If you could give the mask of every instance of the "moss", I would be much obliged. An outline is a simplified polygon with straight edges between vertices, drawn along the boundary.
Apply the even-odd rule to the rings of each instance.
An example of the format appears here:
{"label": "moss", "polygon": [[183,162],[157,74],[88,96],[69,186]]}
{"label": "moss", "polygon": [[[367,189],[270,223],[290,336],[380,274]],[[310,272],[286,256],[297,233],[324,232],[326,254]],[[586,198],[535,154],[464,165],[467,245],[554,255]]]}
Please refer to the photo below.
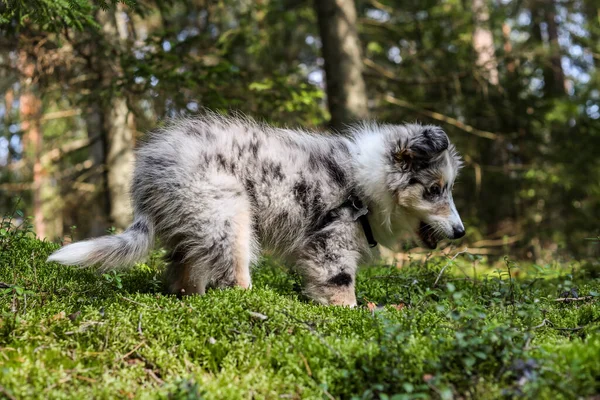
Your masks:
{"label": "moss", "polygon": [[[600,289],[600,280],[569,265],[523,267],[518,279],[513,278],[517,266],[483,275],[473,279],[460,272],[469,269],[467,257],[439,273],[448,261],[438,258],[399,269],[387,266],[362,268],[356,283],[361,306],[354,310],[312,304],[301,296],[299,278],[268,258],[253,270],[253,290],[212,290],[205,296],[180,299],[163,293],[160,257],[154,257],[129,271],[104,275],[43,262],[56,245],[23,235],[0,254],[0,281],[7,285],[0,292],[0,383],[4,391],[18,398],[175,398],[179,399],[280,398],[450,398],[454,397],[483,398],[517,397],[534,398],[569,398],[590,396],[600,391],[600,308],[596,296]],[[590,300],[556,303],[555,298],[575,287],[579,296],[591,295]],[[365,307],[368,302],[382,303],[381,307]],[[267,319],[258,318],[250,312],[264,314]]]}

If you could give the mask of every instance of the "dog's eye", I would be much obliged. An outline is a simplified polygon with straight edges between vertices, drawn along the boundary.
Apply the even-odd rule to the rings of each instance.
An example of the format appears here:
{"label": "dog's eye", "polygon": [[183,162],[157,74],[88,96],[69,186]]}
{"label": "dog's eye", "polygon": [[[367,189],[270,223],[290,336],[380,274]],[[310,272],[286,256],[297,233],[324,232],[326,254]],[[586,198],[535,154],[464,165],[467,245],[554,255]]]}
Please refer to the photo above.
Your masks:
{"label": "dog's eye", "polygon": [[429,196],[432,197],[439,196],[441,193],[441,187],[437,184],[430,187],[428,193],[429,191]]}

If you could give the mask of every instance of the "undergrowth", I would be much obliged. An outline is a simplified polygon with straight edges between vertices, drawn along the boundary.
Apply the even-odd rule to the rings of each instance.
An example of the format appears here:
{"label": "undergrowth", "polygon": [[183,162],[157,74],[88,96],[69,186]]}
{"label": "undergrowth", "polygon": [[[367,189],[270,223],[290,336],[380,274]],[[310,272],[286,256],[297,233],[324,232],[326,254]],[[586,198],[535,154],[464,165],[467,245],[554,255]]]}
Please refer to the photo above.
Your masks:
{"label": "undergrowth", "polygon": [[253,271],[253,290],[211,290],[206,296],[182,298],[163,294],[160,252],[128,271],[105,274],[45,263],[46,257],[57,245],[35,239],[27,222],[19,230],[5,218],[0,233],[0,398],[49,398],[296,399],[537,398],[592,398],[600,392],[600,272],[598,262],[557,263],[552,265],[521,265],[506,258],[502,268],[494,270],[466,252],[453,259],[435,258],[399,269],[392,266],[363,267],[357,278],[358,309],[313,305],[301,296],[299,279],[274,260],[265,259]]}

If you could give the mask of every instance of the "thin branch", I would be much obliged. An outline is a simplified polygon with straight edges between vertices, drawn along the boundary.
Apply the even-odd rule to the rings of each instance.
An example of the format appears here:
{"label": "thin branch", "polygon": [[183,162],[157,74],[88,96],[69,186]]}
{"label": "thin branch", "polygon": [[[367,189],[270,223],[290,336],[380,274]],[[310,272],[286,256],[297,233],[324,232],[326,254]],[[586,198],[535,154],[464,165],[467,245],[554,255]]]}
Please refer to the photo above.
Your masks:
{"label": "thin branch", "polygon": [[380,1],[376,0],[369,0],[369,4],[370,3],[375,7],[386,12],[390,14],[393,14],[394,12],[394,8],[381,3]]}
{"label": "thin branch", "polygon": [[549,320],[545,319],[543,319],[542,323],[531,328],[532,329],[538,329],[547,325],[547,324],[552,325],[552,324]]}
{"label": "thin branch", "polygon": [[468,74],[465,72],[460,72],[452,76],[431,77],[426,79],[416,78],[411,79],[403,78],[399,78],[397,74],[393,71],[383,66],[378,64],[372,60],[368,58],[363,58],[363,63],[373,71],[377,74],[372,75],[381,75],[387,79],[396,82],[404,84],[415,84],[419,85],[430,84],[435,84],[439,83],[446,82],[453,80],[457,77],[463,77]]}
{"label": "thin branch", "polygon": [[75,140],[64,145],[58,148],[52,150],[43,155],[40,159],[41,163],[44,164],[55,161],[59,159],[65,155],[87,147],[93,144],[103,136],[99,134],[89,138]]}
{"label": "thin branch", "polygon": [[502,246],[515,243],[523,239],[524,235],[522,233],[514,236],[499,239],[483,240],[474,242],[471,246],[476,247],[487,247]]}
{"label": "thin branch", "polygon": [[142,313],[140,313],[139,316],[138,325],[137,330],[140,337],[143,337],[142,324]]}
{"label": "thin branch", "polygon": [[66,110],[47,113],[42,115],[40,119],[42,121],[46,121],[55,119],[64,118],[81,115],[81,110],[79,109],[74,109],[70,110]]}
{"label": "thin branch", "polygon": [[118,356],[117,359],[124,360],[134,353],[141,347],[146,344],[145,340],[143,340],[135,346],[131,351],[127,353],[123,356],[119,358]]}
{"label": "thin branch", "polygon": [[433,287],[436,287],[444,271],[459,255],[467,252],[468,250],[466,247],[463,251],[456,253],[453,257],[449,259],[445,266],[442,268],[435,281],[433,285]]}
{"label": "thin branch", "polygon": [[17,398],[13,395],[5,388],[1,385],[0,386],[0,393],[4,395],[5,396],[10,400],[17,400]]}
{"label": "thin branch", "polygon": [[394,97],[388,94],[387,94],[382,98],[389,103],[412,110],[436,120],[444,122],[473,135],[491,140],[499,140],[499,135],[495,133],[478,129],[473,127],[458,120],[440,113],[418,108],[406,101]]}
{"label": "thin branch", "polygon": [[162,310],[162,308],[157,306],[155,307],[150,306],[133,300],[123,296],[119,296],[121,299],[132,303],[137,305],[151,309],[155,309]]}
{"label": "thin branch", "polygon": [[594,296],[582,296],[584,297],[570,298],[558,298],[554,300],[557,302],[565,302],[580,301],[584,301],[589,300],[594,298]]}

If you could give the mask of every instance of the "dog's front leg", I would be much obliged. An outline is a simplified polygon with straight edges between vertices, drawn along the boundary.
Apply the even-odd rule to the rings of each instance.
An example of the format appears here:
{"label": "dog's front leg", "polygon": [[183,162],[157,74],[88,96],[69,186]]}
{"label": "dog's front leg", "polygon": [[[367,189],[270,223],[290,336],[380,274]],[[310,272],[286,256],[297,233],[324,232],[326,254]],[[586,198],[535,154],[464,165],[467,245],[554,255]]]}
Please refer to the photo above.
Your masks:
{"label": "dog's front leg", "polygon": [[322,304],[329,305],[356,306],[355,279],[358,261],[360,257],[359,246],[356,242],[356,223],[339,223],[329,226],[311,236],[309,241],[297,258],[297,268],[303,274],[305,281],[305,293],[314,300]]}

